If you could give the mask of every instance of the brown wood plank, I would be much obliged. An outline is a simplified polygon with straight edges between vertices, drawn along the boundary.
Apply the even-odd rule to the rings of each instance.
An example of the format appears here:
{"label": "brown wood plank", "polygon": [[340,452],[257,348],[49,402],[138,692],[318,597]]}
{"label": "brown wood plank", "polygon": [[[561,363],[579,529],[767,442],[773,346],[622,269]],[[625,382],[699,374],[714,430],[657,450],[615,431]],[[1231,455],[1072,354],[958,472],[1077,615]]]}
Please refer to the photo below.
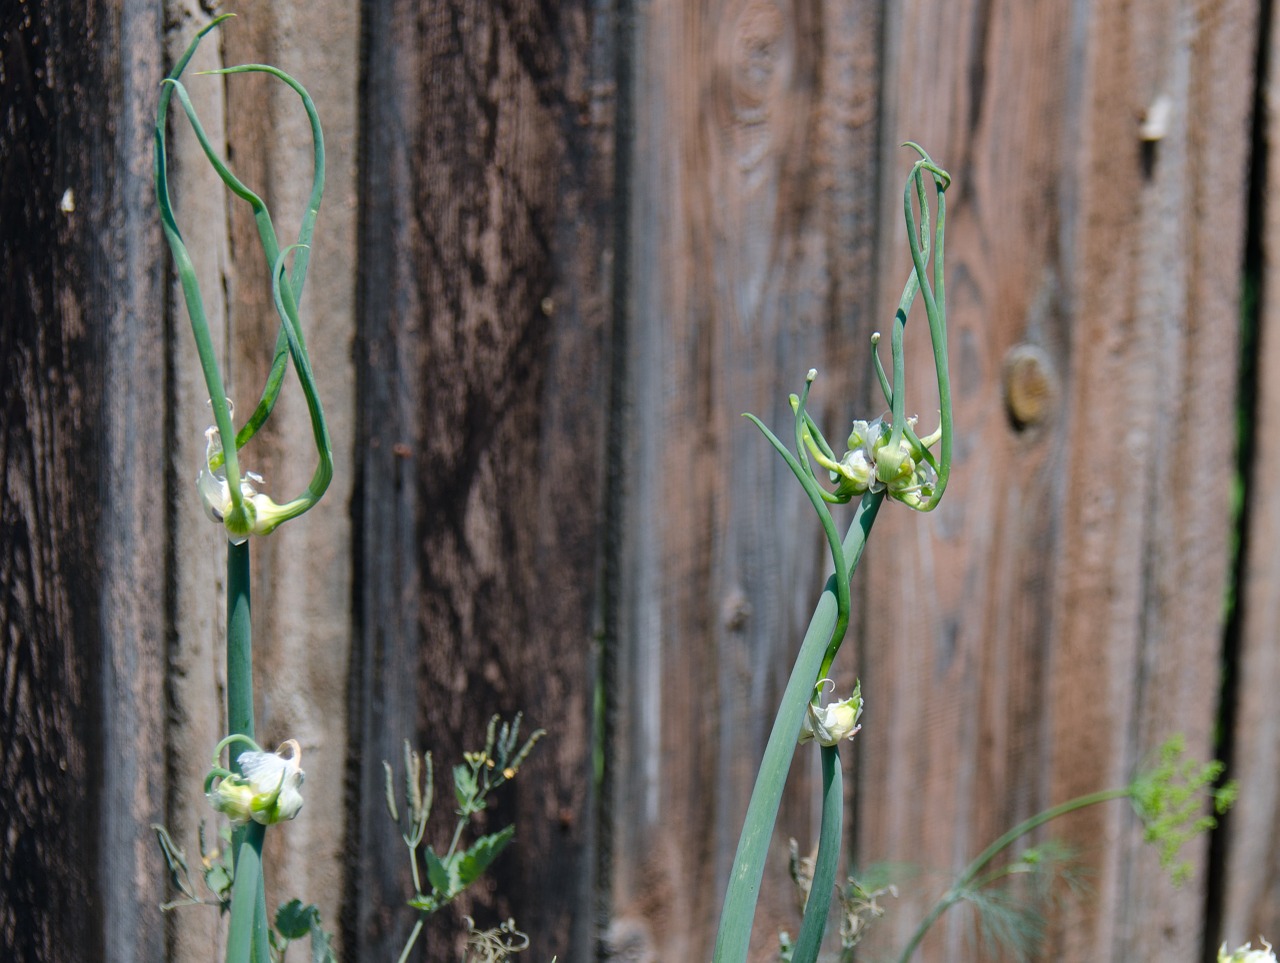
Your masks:
{"label": "brown wood plank", "polygon": [[162,816],[164,775],[165,542],[163,274],[149,181],[153,92],[161,74],[159,9],[150,3],[10,4],[0,19],[0,71],[6,89],[0,131],[0,270],[4,309],[0,346],[0,655],[5,683],[0,725],[0,954],[6,959],[56,961],[161,959],[165,935],[157,909],[164,879],[148,824]]}
{"label": "brown wood plank", "polygon": [[429,837],[445,848],[452,825],[448,768],[481,743],[489,714],[525,711],[526,727],[544,726],[550,733],[488,821],[490,831],[514,819],[518,837],[475,898],[430,923],[422,960],[456,960],[458,912],[471,911],[484,926],[513,914],[542,959],[589,959],[592,953],[592,740],[595,591],[601,533],[610,262],[611,30],[607,4],[395,3],[366,6],[364,67],[358,431],[361,442],[355,506],[357,631],[353,654],[352,817],[348,952],[357,958],[393,959],[413,922],[402,902],[411,891],[405,850],[384,812],[381,759],[399,760],[402,738],[433,751],[441,774]]}
{"label": "brown wood plank", "polygon": [[[888,143],[917,138],[955,175],[948,261],[959,448],[953,485],[935,519],[889,512],[869,549],[865,725],[858,857],[920,861],[943,874],[955,871],[1010,823],[1072,795],[1123,783],[1145,754],[1177,730],[1202,759],[1211,751],[1225,584],[1240,269],[1251,83],[1252,10],[1243,4],[1177,6],[1143,3],[1082,8],[995,2],[906,6],[894,10],[887,48]],[[1192,847],[1197,876],[1179,892],[1170,887],[1127,807],[1118,804],[1063,822],[1054,834],[1077,846],[1094,870],[1092,897],[1066,904],[1045,959],[1194,958],[1200,950],[1204,850]],[[1013,371],[1048,388],[1044,413],[1020,428],[1002,395]],[[973,959],[958,917],[939,926],[922,959]],[[880,935],[902,940],[927,903],[915,896],[900,898]],[[1138,131],[1149,109],[1163,95],[1172,112],[1164,138],[1144,145]],[[1197,462],[1214,468],[1190,482],[1178,439],[1195,426],[1212,426],[1199,436]],[[930,399],[908,404],[928,418]],[[905,257],[895,255],[894,281],[905,269]],[[894,243],[905,252],[902,227],[893,228]],[[885,200],[898,217],[900,194]]]}
{"label": "brown wood plank", "polygon": [[[168,654],[168,687],[172,704],[166,730],[168,793],[165,824],[178,845],[193,859],[199,852],[199,828],[204,822],[210,844],[217,840],[218,823],[202,793],[212,747],[226,734],[225,535],[206,517],[193,484],[205,451],[204,429],[210,424],[208,398],[178,280],[167,251],[162,255],[170,285],[169,345],[171,422],[168,450],[173,491],[171,529],[174,547],[172,581],[174,626]],[[188,123],[172,103],[167,148],[171,159],[170,190],[178,223],[195,266],[215,345],[227,345],[226,273],[230,268],[227,215],[229,208],[225,189],[203,156]],[[215,912],[185,907],[169,914],[170,952],[173,960],[194,961],[225,956],[225,924]],[[184,81],[207,133],[215,144],[226,144],[224,84],[217,79],[191,77],[192,72],[222,67],[219,35],[205,38]],[[196,32],[208,23],[209,15],[195,1],[169,5],[166,26],[166,71],[183,54]],[[252,400],[242,398],[239,416]]]}
{"label": "brown wood plank", "polygon": [[1275,693],[1280,687],[1280,648],[1276,646],[1277,604],[1280,600],[1280,557],[1276,535],[1280,528],[1280,505],[1271,483],[1280,460],[1276,435],[1280,404],[1280,198],[1280,66],[1275,57],[1280,45],[1280,18],[1271,13],[1266,75],[1258,103],[1265,147],[1265,168],[1259,176],[1265,191],[1259,212],[1261,296],[1253,361],[1256,386],[1249,446],[1244,453],[1249,469],[1244,519],[1242,576],[1237,585],[1237,603],[1240,608],[1240,650],[1232,689],[1236,702],[1231,774],[1240,782],[1240,798],[1227,819],[1221,930],[1214,937],[1235,946],[1280,934],[1280,782],[1280,717],[1275,710]]}
{"label": "brown wood plank", "polygon": [[[813,405],[844,421],[869,366],[852,362],[854,336],[868,337],[876,142],[877,11],[870,4],[660,3],[646,4],[636,20],[626,300],[626,411],[616,637],[608,641],[615,658],[616,737],[611,758],[613,952],[618,959],[692,960],[709,958],[722,896],[759,759],[790,665],[823,580],[821,529],[787,467],[739,413],[754,411],[785,435],[791,418],[786,399],[813,366],[822,371]],[[800,754],[766,874],[752,958],[774,958],[778,927],[798,928],[785,856],[789,834],[809,843],[815,828],[816,753]]]}

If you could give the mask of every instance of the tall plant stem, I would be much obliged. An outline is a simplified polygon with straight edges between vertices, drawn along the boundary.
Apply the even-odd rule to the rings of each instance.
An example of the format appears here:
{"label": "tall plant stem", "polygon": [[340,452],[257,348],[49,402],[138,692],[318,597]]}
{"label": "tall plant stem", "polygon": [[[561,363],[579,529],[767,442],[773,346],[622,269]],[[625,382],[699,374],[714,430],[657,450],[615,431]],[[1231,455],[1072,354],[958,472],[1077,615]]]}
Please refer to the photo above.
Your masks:
{"label": "tall plant stem", "polygon": [[1132,792],[1130,786],[1118,789],[1106,790],[1074,798],[1037,814],[1015,826],[999,837],[971,862],[924,919],[899,958],[899,963],[907,963],[928,931],[941,915],[952,906],[964,899],[969,887],[981,871],[999,854],[1018,839],[1054,819],[1083,808],[1130,796]]}
{"label": "tall plant stem", "polygon": [[[797,740],[816,678],[838,620],[837,587],[832,576],[819,599],[796,660],[769,737],[748,808],[730,876],[714,952],[714,963],[743,963],[747,958],[753,921],[766,857],[787,775],[797,744]],[[865,494],[841,547],[849,574],[856,569],[870,530],[883,499],[883,493]]]}
{"label": "tall plant stem", "polygon": [[[229,732],[255,738],[254,729],[250,587],[250,555],[248,542],[237,545],[228,542],[227,574],[227,715]],[[252,822],[232,834],[235,872],[226,963],[269,963],[265,897],[262,872],[261,853],[265,827]],[[231,746],[231,769],[238,771],[239,745]]]}
{"label": "tall plant stem", "polygon": [[[227,705],[229,734],[243,734],[255,740],[253,698],[250,572],[250,554],[248,541],[238,545],[228,542],[227,574]],[[231,749],[233,769],[243,748],[235,744]]]}

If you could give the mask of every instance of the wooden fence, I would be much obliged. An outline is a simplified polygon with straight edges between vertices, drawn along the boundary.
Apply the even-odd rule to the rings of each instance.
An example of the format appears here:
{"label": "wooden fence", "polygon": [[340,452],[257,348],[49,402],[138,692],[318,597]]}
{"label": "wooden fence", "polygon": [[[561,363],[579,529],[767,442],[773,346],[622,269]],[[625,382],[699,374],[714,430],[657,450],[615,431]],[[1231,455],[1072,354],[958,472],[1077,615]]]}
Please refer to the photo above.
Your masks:
{"label": "wooden fence", "polygon": [[[908,267],[899,193],[914,138],[950,170],[949,284],[958,445],[952,488],[934,516],[887,507],[854,584],[856,630],[838,666],[843,685],[860,675],[869,707],[848,768],[850,865],[886,860],[925,868],[903,886],[860,960],[902,943],[930,888],[1010,824],[1070,795],[1121,783],[1164,736],[1180,730],[1196,754],[1228,757],[1242,797],[1222,832],[1192,848],[1193,879],[1173,890],[1125,805],[1091,811],[1058,827],[1091,869],[1088,893],[1067,898],[1055,914],[1043,960],[1210,960],[1218,940],[1280,939],[1279,494],[1280,322],[1277,83],[1271,5],[1232,0],[1057,3],[1053,0],[568,0],[562,2],[238,0],[193,67],[272,61],[309,86],[325,122],[331,175],[303,310],[340,471],[321,508],[254,545],[258,726],[268,740],[297,737],[305,749],[306,809],[268,840],[271,895],[317,902],[350,960],[394,960],[412,922],[404,849],[383,810],[382,767],[407,737],[446,764],[477,744],[489,714],[516,712],[550,732],[492,818],[517,822],[517,840],[466,910],[488,923],[514,914],[541,960],[705,961],[755,769],[798,641],[823,579],[820,533],[795,482],[739,412],[785,422],[787,396],[817,366],[816,406],[828,426],[875,414],[867,339],[887,321]],[[209,960],[222,952],[215,913],[157,911],[168,890],[149,824],[164,821],[193,853],[208,751],[224,732],[221,535],[202,516],[191,486],[204,447],[205,395],[154,208],[150,132],[159,80],[213,6],[193,0],[18,0],[0,11],[0,365],[0,958],[25,961]],[[174,125],[175,195],[242,406],[264,378],[276,324],[246,209],[230,204],[181,123]],[[192,97],[216,140],[290,230],[307,191],[307,128],[292,94],[259,78],[191,78]],[[768,961],[777,927],[797,928],[785,841],[813,839],[816,761],[800,754],[766,875],[754,959]],[[304,405],[288,396],[250,457],[275,491],[299,488],[311,470]],[[983,959],[961,912],[937,928],[920,960]],[[421,959],[456,960],[456,914],[440,923]]]}

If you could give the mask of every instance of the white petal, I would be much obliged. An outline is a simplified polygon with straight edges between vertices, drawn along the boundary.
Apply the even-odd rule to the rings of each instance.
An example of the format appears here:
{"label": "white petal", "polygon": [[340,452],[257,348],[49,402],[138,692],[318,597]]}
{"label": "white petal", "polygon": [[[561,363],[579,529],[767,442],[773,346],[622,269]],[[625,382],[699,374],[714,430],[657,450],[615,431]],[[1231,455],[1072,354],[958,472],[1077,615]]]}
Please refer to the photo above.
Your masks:
{"label": "white petal", "polygon": [[296,769],[296,764],[291,766],[291,761],[286,760],[274,753],[246,751],[239,756],[239,766],[245,778],[249,781],[255,794],[270,793],[275,791],[290,768]]}

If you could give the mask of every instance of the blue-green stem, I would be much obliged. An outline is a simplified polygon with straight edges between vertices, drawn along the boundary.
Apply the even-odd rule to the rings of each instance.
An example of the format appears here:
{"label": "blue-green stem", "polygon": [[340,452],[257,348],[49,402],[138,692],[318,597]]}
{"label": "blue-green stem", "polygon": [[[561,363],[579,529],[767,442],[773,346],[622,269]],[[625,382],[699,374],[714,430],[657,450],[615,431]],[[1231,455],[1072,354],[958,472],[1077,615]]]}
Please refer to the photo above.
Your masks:
{"label": "blue-green stem", "polygon": [[[229,733],[254,740],[250,574],[250,556],[248,542],[237,545],[228,542],[227,571],[227,715]],[[233,833],[234,881],[226,963],[269,963],[266,921],[265,894],[263,890],[261,855],[264,827],[251,822]],[[238,758],[244,750],[238,741],[230,744],[231,769],[239,771]]]}
{"label": "blue-green stem", "polygon": [[1043,811],[1018,824],[999,837],[985,849],[970,863],[923,920],[899,957],[899,963],[907,963],[931,927],[944,912],[957,903],[965,899],[978,875],[997,856],[1020,838],[1052,820],[1080,809],[1131,796],[1132,787],[1123,787],[1080,796]]}
{"label": "blue-green stem", "polygon": [[[837,606],[836,616],[828,636],[827,644],[818,674],[810,682],[811,689],[806,701],[817,697],[812,688],[829,668],[843,638],[849,621],[850,601],[849,581],[851,574],[833,517],[826,505],[825,492],[817,482],[807,462],[803,463],[755,416],[749,413],[744,415],[755,424],[785,461],[800,482],[821,522],[833,560],[834,574],[829,586],[833,584]],[[803,401],[797,406],[797,426],[801,425],[804,414]],[[801,432],[801,428],[797,427],[797,437]],[[802,447],[800,457],[804,457]]]}
{"label": "blue-green stem", "polygon": [[[296,318],[309,262],[309,249],[323,192],[325,176],[325,155],[322,130],[314,104],[306,90],[289,75],[270,65],[249,64],[205,72],[214,75],[248,72],[264,72],[282,81],[299,95],[310,122],[313,145],[313,166],[312,189],[296,245],[301,248],[282,296]],[[276,231],[265,202],[234,174],[218,154],[200,122],[185,88],[177,78],[181,70],[176,70],[164,83],[162,102],[167,106],[169,92],[175,91],[206,157],[224,183],[235,195],[248,203],[253,212],[268,269],[273,270],[279,259],[280,249]],[[266,420],[275,404],[283,381],[288,355],[288,339],[283,328],[277,336],[272,365],[259,403],[236,437],[236,448],[242,447]],[[305,354],[305,341],[299,328],[297,333]],[[211,468],[219,467],[215,457]]]}
{"label": "blue-green stem", "polygon": [[[904,192],[904,212],[908,227],[908,237],[914,268],[913,277],[918,281],[928,320],[938,386],[941,425],[941,449],[936,469],[937,477],[932,496],[920,509],[928,512],[939,503],[949,478],[953,433],[953,420],[946,333],[944,270],[945,193],[950,181],[949,175],[935,165],[924,150],[914,143],[907,143],[922,156],[913,167],[912,175]],[[922,241],[928,231],[928,214],[924,202],[923,174],[927,170],[934,178],[938,209],[933,250],[933,282],[929,281],[927,266],[929,255],[927,240]],[[916,184],[922,207],[922,217],[918,230],[911,195],[911,182]]]}
{"label": "blue-green stem", "polygon": [[318,455],[318,462],[311,481],[302,495],[281,506],[283,519],[294,517],[308,510],[322,497],[332,479],[333,471],[332,446],[322,408],[315,385],[314,373],[302,340],[302,331],[295,304],[288,301],[284,296],[290,287],[282,282],[285,258],[301,245],[294,245],[279,253],[272,271],[273,299],[282,324],[308,408]]}
{"label": "blue-green stem", "polygon": [[[873,335],[872,342],[873,349],[872,356],[874,370],[887,402],[892,409],[894,395],[888,378],[881,363],[876,349],[881,335],[877,334]],[[910,424],[904,420],[903,433],[914,450],[919,451],[924,459],[937,473],[940,469],[938,461],[929,448],[925,446]]]}
{"label": "blue-green stem", "polygon": [[[175,261],[204,377],[208,390],[216,426],[222,439],[235,437],[230,409],[203,305],[195,269],[174,217],[168,184],[166,138],[167,112],[173,85],[165,82],[161,87],[155,131],[154,177],[163,230]],[[235,446],[224,446],[225,467],[233,513],[242,514],[245,509]],[[231,15],[216,18],[200,31],[177,62],[170,76],[171,81],[181,75],[194,54],[201,39]]]}
{"label": "blue-green stem", "polygon": [[[837,622],[837,589],[834,575],[829,578],[810,621],[785,690],[765,750],[734,859],[714,951],[714,963],[742,963],[746,960],[763,871],[785,782],[797,744],[797,740],[819,670]],[[883,499],[883,492],[864,494],[842,545],[842,556],[846,570],[852,574],[860,559],[869,533]]]}
{"label": "blue-green stem", "polygon": [[823,784],[823,799],[818,851],[805,908],[800,933],[793,950],[792,963],[815,963],[825,932],[840,858],[843,818],[843,782],[838,751],[836,746],[822,746],[821,761]]}

